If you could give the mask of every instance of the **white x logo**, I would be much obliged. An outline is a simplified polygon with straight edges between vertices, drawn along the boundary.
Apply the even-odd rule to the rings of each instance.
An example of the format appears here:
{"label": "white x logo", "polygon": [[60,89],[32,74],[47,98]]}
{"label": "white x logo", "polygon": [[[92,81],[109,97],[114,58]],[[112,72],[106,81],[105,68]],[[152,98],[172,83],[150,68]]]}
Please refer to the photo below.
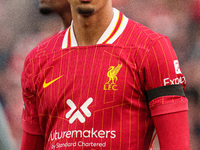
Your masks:
{"label": "white x logo", "polygon": [[[90,97],[80,108],[87,117],[90,117],[91,116],[91,112],[89,111],[88,107],[93,101],[92,97],[91,99]],[[84,117],[78,109],[70,119],[69,122],[71,124],[77,119],[82,123],[86,122],[85,121],[85,118]],[[67,120],[68,119],[76,109],[77,108],[76,106],[71,99],[68,99],[67,102],[66,102],[71,109],[66,115]]]}

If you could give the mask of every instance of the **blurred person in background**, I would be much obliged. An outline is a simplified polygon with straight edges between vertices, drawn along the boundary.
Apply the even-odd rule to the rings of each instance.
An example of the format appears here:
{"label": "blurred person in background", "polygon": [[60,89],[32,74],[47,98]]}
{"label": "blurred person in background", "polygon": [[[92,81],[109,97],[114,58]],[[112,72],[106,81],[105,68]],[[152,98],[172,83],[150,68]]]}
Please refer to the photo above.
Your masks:
{"label": "blurred person in background", "polygon": [[71,22],[71,15],[70,6],[66,0],[38,0],[39,4],[39,9],[42,14],[47,15],[53,13],[57,13],[61,18],[63,22],[63,29],[65,29],[70,26]]}
{"label": "blurred person in background", "polygon": [[[19,1],[12,0],[10,1],[0,1],[0,28],[1,26],[0,35],[0,79],[0,94],[1,92],[3,106],[2,111],[5,112],[6,118],[9,125],[11,134],[17,148],[15,149],[19,149],[21,142],[22,132],[21,127],[21,111],[23,107],[21,92],[20,78],[23,67],[23,64],[26,56],[32,48],[34,48],[39,42],[61,30],[63,30],[70,25],[71,21],[71,17],[70,10],[69,6],[67,2],[63,0],[50,0],[43,2],[39,0],[37,1],[35,0],[30,2],[24,1],[19,0]],[[38,6],[41,13],[42,12],[45,13],[45,8],[50,13],[49,17],[43,17],[38,10]],[[60,18],[53,16],[57,13]],[[61,17],[62,22],[59,21]],[[34,13],[34,15],[28,15]]]}
{"label": "blurred person in background", "polygon": [[[22,76],[22,85],[25,105],[23,112],[22,126],[24,131],[28,132],[22,141],[22,146],[24,150],[34,140],[33,149],[51,149],[60,148],[65,149],[72,144],[71,147],[78,146],[84,149],[84,144],[80,145],[76,145],[76,140],[88,143],[99,143],[103,142],[107,143],[107,149],[149,149],[151,139],[154,127],[157,129],[160,145],[162,150],[167,150],[190,149],[190,144],[188,126],[187,108],[188,101],[184,94],[183,90],[186,84],[185,79],[180,69],[178,60],[168,38],[149,29],[144,26],[129,19],[116,9],[112,9],[111,0],[68,0],[71,6],[73,22],[70,27],[45,43],[39,45],[27,56]],[[81,135],[82,128],[84,131],[85,138]],[[92,128],[95,128],[95,133],[91,135]],[[81,112],[77,110],[81,104]],[[80,115],[82,111],[86,114],[84,116]],[[116,69],[112,72],[107,68]],[[98,133],[98,137],[94,136]],[[92,144],[88,147],[92,148]],[[104,129],[106,129],[106,135]]]}

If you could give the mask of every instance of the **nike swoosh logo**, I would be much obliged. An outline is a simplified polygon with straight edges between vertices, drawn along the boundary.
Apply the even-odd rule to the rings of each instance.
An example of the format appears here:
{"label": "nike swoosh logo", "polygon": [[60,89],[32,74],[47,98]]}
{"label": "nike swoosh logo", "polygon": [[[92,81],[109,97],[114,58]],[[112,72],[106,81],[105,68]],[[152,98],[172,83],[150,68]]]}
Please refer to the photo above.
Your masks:
{"label": "nike swoosh logo", "polygon": [[62,77],[64,77],[62,76],[64,75],[60,76],[57,78],[47,83],[46,82],[46,78],[43,84],[43,88],[46,88],[47,87]]}

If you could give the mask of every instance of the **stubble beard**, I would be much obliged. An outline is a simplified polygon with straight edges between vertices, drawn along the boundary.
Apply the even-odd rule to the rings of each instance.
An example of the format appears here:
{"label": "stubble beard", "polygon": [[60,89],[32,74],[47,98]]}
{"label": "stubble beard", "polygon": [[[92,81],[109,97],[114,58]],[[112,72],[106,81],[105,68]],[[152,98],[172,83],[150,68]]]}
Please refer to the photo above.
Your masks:
{"label": "stubble beard", "polygon": [[40,13],[44,15],[47,15],[52,13],[52,10],[50,8],[44,7],[40,7],[39,10]]}
{"label": "stubble beard", "polygon": [[94,13],[94,9],[92,8],[86,8],[86,9],[78,7],[77,10],[78,14],[85,16],[89,16],[93,14]]}

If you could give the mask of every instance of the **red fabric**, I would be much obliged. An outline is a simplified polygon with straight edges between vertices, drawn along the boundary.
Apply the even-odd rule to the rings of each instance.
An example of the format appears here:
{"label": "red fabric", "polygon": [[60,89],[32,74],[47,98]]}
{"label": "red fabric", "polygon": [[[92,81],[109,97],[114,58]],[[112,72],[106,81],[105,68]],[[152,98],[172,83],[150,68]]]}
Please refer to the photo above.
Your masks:
{"label": "red fabric", "polygon": [[28,150],[26,149],[31,150],[43,150],[44,148],[44,140],[43,136],[39,135],[33,135],[26,132],[23,132],[21,145],[21,149],[19,150]]}
{"label": "red fabric", "polygon": [[151,115],[152,117],[165,114],[188,110],[188,99],[186,97],[176,96],[172,96],[168,95],[170,96],[159,97],[153,100],[149,103],[149,107],[151,112]]}
{"label": "red fabric", "polygon": [[183,111],[179,112],[163,115],[153,117],[154,124],[158,135],[160,146],[161,150],[190,150],[189,128],[188,123],[188,111]]}
{"label": "red fabric", "polygon": [[[23,96],[25,105],[22,118],[22,126],[23,130],[29,133],[38,135],[42,134],[45,139],[45,149],[50,149],[55,146],[60,148],[66,149],[74,147],[75,150],[84,149],[98,149],[102,146],[102,149],[141,149],[149,147],[154,129],[153,122],[147,103],[145,95],[145,91],[155,88],[176,83],[185,86],[184,78],[177,63],[177,58],[168,38],[152,31],[144,26],[129,20],[123,33],[115,40],[113,44],[100,44],[89,46],[83,46],[79,47],[73,46],[65,49],[61,49],[64,37],[68,37],[68,32],[64,31],[32,50],[27,57],[22,75],[22,82]],[[186,105],[187,101],[185,98],[185,105],[181,104],[184,98],[174,97],[172,99],[154,100],[152,102],[151,109],[154,114],[159,115],[166,113],[170,113],[187,110]],[[111,69],[118,68],[116,77],[112,79],[109,75]],[[96,143],[96,145],[87,146],[82,143]],[[93,99],[92,103],[88,102],[89,98]],[[178,102],[180,106],[177,107],[177,103],[173,102]],[[87,110],[84,104],[88,105]],[[71,39],[74,46],[73,37]]]}

